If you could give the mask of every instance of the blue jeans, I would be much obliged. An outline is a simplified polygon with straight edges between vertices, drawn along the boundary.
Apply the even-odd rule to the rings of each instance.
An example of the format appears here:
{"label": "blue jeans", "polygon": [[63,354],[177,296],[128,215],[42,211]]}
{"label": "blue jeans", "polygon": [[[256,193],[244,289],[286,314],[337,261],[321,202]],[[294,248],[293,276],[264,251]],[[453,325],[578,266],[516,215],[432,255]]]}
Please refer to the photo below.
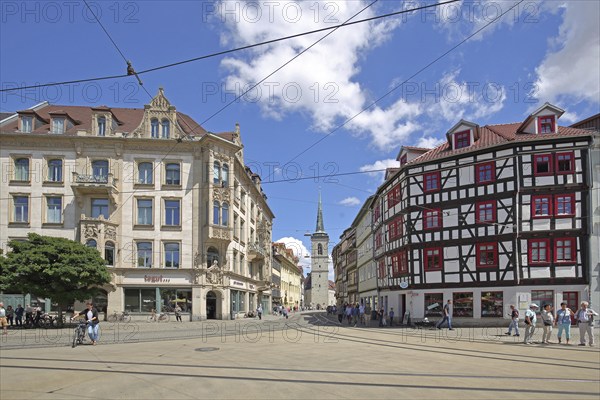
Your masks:
{"label": "blue jeans", "polygon": [[565,335],[567,340],[571,339],[570,338],[571,323],[567,323],[565,324],[558,324],[558,329],[557,336],[559,340],[561,339],[563,330],[565,331]]}
{"label": "blue jeans", "polygon": [[510,335],[513,328],[515,329],[515,334],[518,335],[519,335],[518,319],[513,319],[510,324],[508,328],[508,334]]}
{"label": "blue jeans", "polygon": [[447,321],[448,323],[448,328],[451,329],[452,329],[452,317],[447,315],[437,324],[437,328],[440,328],[443,323]]}
{"label": "blue jeans", "polygon": [[89,324],[88,327],[88,334],[91,340],[95,342],[99,339],[98,338],[99,324]]}

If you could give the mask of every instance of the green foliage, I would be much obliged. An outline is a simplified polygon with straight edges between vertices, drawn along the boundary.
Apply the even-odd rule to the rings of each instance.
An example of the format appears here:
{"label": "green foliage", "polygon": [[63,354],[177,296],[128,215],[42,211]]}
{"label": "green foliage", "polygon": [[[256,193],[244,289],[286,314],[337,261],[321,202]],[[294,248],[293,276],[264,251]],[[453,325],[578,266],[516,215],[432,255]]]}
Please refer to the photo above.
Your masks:
{"label": "green foliage", "polygon": [[98,287],[109,283],[111,278],[104,259],[96,249],[88,247],[78,242],[62,238],[43,236],[33,233],[29,233],[27,241],[20,241],[12,240],[8,244],[12,251],[8,252],[5,257],[0,257],[0,288],[4,290],[10,289],[22,293],[32,293],[39,297],[48,297],[62,305],[72,304],[76,300],[83,301],[92,297],[98,292]]}

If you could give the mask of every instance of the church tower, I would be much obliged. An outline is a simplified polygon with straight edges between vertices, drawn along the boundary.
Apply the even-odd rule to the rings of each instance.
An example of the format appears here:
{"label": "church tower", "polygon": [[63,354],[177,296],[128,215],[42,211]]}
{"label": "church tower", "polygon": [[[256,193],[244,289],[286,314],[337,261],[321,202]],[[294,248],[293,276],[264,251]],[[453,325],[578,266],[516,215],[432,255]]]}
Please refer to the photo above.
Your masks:
{"label": "church tower", "polygon": [[328,266],[329,262],[328,250],[329,242],[329,237],[324,229],[321,194],[319,192],[319,199],[317,217],[316,230],[311,236],[311,294],[310,303],[315,307],[318,305],[325,308],[328,304],[328,290],[329,286],[328,282],[329,268]]}

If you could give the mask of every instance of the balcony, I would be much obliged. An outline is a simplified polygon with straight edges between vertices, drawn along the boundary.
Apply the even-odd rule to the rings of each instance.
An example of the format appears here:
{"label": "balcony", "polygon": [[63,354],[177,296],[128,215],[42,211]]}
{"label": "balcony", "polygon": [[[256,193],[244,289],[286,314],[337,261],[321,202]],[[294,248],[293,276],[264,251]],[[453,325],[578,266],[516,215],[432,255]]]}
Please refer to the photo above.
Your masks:
{"label": "balcony", "polygon": [[232,232],[231,228],[215,225],[210,224],[208,227],[208,235],[209,239],[219,240],[223,241],[227,241],[227,242],[232,240]]}
{"label": "balcony", "polygon": [[267,255],[267,252],[265,248],[261,246],[258,242],[254,242],[256,243],[249,243],[247,246],[248,253],[247,258],[248,256],[248,261],[251,262],[264,259]]}
{"label": "balcony", "polygon": [[114,178],[112,174],[102,175],[85,175],[74,172],[71,186],[76,196],[97,195],[109,196],[109,197],[116,206],[119,193],[117,187],[118,179]]}

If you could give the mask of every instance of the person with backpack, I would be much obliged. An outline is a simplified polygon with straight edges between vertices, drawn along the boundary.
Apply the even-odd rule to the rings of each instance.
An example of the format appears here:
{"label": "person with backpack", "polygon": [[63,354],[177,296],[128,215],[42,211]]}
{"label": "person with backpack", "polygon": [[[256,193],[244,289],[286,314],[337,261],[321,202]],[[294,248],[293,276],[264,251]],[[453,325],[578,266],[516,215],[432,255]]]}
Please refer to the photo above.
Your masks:
{"label": "person with backpack", "polygon": [[506,335],[510,336],[513,328],[514,328],[515,332],[514,337],[520,337],[518,324],[519,320],[519,312],[515,306],[511,304],[510,307],[511,311],[509,315],[510,315],[511,321],[508,328],[508,332],[506,332]]}
{"label": "person with backpack", "polygon": [[580,342],[579,346],[585,346],[585,336],[587,332],[589,346],[594,346],[593,323],[594,317],[599,315],[598,313],[591,309],[588,302],[584,301],[580,303],[580,308],[575,315],[575,318],[579,327],[580,335]]}
{"label": "person with backpack", "polygon": [[532,338],[535,332],[537,319],[536,310],[540,308],[536,303],[532,303],[527,311],[526,310],[525,316],[526,332],[525,330],[524,344],[532,344]]}

